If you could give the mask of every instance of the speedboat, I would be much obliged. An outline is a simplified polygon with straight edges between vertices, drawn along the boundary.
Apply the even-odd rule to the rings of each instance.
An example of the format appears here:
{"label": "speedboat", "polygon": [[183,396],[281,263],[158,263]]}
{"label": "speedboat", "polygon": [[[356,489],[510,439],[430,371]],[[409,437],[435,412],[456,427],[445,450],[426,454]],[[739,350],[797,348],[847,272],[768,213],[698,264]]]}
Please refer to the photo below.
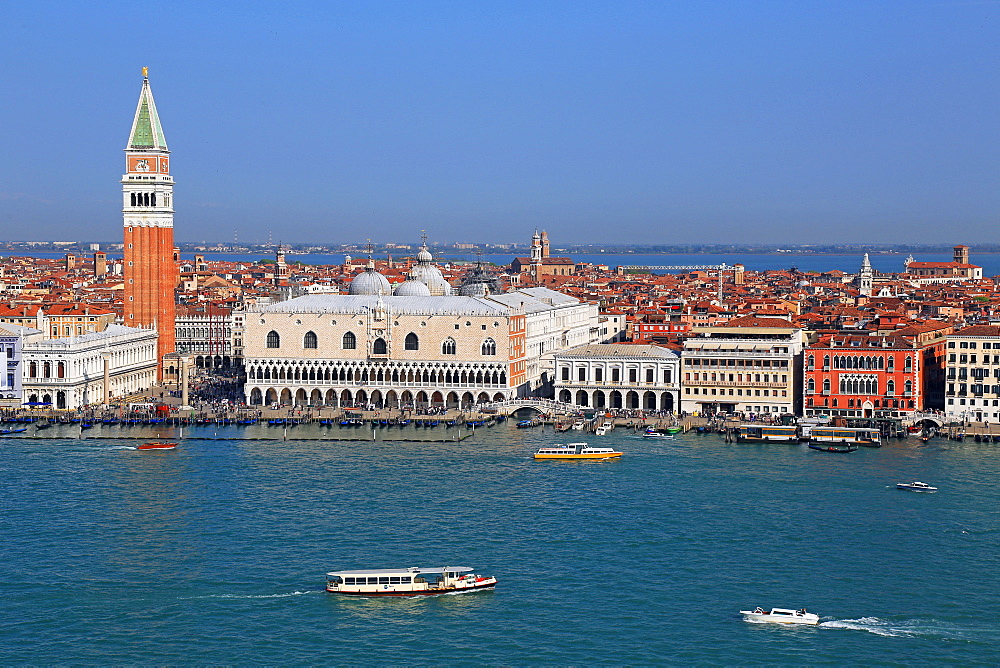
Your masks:
{"label": "speedboat", "polygon": [[658,431],[654,429],[650,428],[642,434],[644,438],[655,438],[670,439],[674,439],[674,435]]}
{"label": "speedboat", "polygon": [[929,485],[923,482],[917,481],[909,483],[897,483],[896,488],[904,490],[923,492],[933,492],[938,491],[938,488]]}
{"label": "speedboat", "polygon": [[590,446],[586,443],[569,443],[571,444],[542,447],[534,454],[534,459],[608,459],[621,457],[622,453],[610,448]]}
{"label": "speedboat", "polygon": [[413,567],[400,569],[339,571],[327,573],[327,581],[326,592],[359,596],[413,596],[463,593],[493,589],[497,583],[496,577],[474,574],[472,568],[464,567],[442,567],[428,568]]}
{"label": "speedboat", "polygon": [[177,443],[171,442],[154,441],[141,444],[136,447],[137,450],[162,450],[173,449],[177,447]]}
{"label": "speedboat", "polygon": [[744,615],[745,621],[754,622],[764,622],[786,624],[815,625],[819,624],[819,616],[815,614],[809,613],[804,609],[796,610],[776,608],[766,611],[759,607],[752,611],[741,610],[740,614]]}

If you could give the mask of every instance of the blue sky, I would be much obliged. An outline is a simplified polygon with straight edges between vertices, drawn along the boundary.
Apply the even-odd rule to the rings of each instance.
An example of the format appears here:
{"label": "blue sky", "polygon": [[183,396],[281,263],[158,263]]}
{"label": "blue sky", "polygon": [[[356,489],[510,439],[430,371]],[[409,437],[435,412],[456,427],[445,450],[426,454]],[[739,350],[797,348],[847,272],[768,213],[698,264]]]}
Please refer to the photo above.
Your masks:
{"label": "blue sky", "polygon": [[433,241],[526,242],[537,225],[559,243],[892,242],[996,242],[1000,183],[1000,3],[987,1],[883,2],[317,2],[53,2],[20,0],[0,6],[0,239],[120,239],[120,185],[126,141],[141,83],[141,67],[146,65],[173,159],[176,238],[181,241],[228,240],[301,242],[413,241],[425,228]]}

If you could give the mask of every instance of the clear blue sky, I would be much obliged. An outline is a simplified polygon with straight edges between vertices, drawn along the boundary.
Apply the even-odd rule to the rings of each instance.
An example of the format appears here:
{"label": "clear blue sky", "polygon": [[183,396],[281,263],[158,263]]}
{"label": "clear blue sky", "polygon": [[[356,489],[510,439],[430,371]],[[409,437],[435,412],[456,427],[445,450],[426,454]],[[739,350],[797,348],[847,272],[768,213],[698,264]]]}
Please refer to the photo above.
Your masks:
{"label": "clear blue sky", "polygon": [[0,4],[0,239],[120,239],[120,185],[126,141],[146,64],[170,149],[175,180],[175,237],[181,241],[240,239],[297,242],[413,241],[424,228],[434,241],[527,242],[534,227],[547,228],[555,246],[565,242],[948,242],[996,242],[1000,204],[1000,16],[999,2],[973,0],[894,2],[647,2],[332,2],[57,2],[13,0]]}

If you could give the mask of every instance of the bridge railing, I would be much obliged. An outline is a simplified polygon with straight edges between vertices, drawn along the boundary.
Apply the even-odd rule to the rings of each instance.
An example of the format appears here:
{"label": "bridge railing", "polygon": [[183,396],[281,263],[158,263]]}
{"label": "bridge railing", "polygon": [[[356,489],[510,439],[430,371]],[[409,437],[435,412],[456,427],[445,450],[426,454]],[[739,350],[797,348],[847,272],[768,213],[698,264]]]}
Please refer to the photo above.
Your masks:
{"label": "bridge railing", "polygon": [[561,411],[578,411],[585,408],[577,405],[557,401],[552,399],[536,398],[514,398],[501,401],[481,404],[481,408],[487,409],[513,408],[511,407],[523,408],[532,407],[532,408],[556,410]]}

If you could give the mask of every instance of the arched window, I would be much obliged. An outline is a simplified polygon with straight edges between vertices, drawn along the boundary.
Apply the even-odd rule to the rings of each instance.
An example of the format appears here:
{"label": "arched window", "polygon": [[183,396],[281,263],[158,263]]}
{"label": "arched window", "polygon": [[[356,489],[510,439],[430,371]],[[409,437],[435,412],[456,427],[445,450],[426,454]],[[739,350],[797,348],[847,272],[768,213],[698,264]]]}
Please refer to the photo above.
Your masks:
{"label": "arched window", "polygon": [[33,361],[29,363],[29,377],[36,378],[38,374],[37,367],[37,363]]}
{"label": "arched window", "polygon": [[830,380],[828,379],[824,379],[823,384],[823,391],[829,393],[829,392],[831,388]]}
{"label": "arched window", "polygon": [[496,342],[491,338],[487,338],[482,345],[482,355],[487,356],[491,356],[496,354]]}
{"label": "arched window", "polygon": [[419,350],[419,341],[418,337],[415,333],[411,332],[405,337],[404,344],[404,350]]}
{"label": "arched window", "polygon": [[133,191],[133,193],[130,193],[130,198],[131,206],[136,206],[136,195]]}
{"label": "arched window", "polygon": [[456,355],[456,344],[454,338],[448,337],[442,344],[442,354],[449,355]]}
{"label": "arched window", "polygon": [[276,331],[272,330],[267,334],[266,339],[266,348],[280,348],[280,336]]}
{"label": "arched window", "polygon": [[373,343],[373,354],[379,355],[383,355],[387,354],[387,345],[385,340],[381,338],[377,338]]}
{"label": "arched window", "polygon": [[895,391],[895,385],[894,380],[889,379],[887,382],[886,390],[886,394],[890,396],[894,395]]}
{"label": "arched window", "polygon": [[815,360],[814,355],[809,355],[807,361],[807,365],[809,368],[813,368],[815,364]]}
{"label": "arched window", "polygon": [[65,378],[65,362],[59,361],[57,364],[57,378]]}
{"label": "arched window", "polygon": [[156,193],[152,193],[151,196],[151,206],[156,206]]}
{"label": "arched window", "polygon": [[43,363],[43,378],[51,378],[51,363],[47,361]]}
{"label": "arched window", "polygon": [[912,367],[913,361],[911,357],[907,356],[904,361],[904,372],[908,372],[912,371]]}
{"label": "arched window", "polygon": [[830,356],[825,354],[823,362],[823,366],[828,369],[830,365]]}
{"label": "arched window", "polygon": [[352,332],[346,332],[343,337],[343,349],[347,350],[351,350],[356,349],[357,345],[357,340],[355,334]]}
{"label": "arched window", "polygon": [[304,335],[303,342],[303,348],[310,349],[316,349],[318,341],[317,340],[317,335],[313,331],[309,331]]}
{"label": "arched window", "polygon": [[912,381],[908,380],[907,379],[904,386],[904,390],[905,396],[907,396],[911,395],[913,386]]}
{"label": "arched window", "polygon": [[815,381],[812,377],[808,381],[807,386],[807,390],[810,394],[815,392]]}

